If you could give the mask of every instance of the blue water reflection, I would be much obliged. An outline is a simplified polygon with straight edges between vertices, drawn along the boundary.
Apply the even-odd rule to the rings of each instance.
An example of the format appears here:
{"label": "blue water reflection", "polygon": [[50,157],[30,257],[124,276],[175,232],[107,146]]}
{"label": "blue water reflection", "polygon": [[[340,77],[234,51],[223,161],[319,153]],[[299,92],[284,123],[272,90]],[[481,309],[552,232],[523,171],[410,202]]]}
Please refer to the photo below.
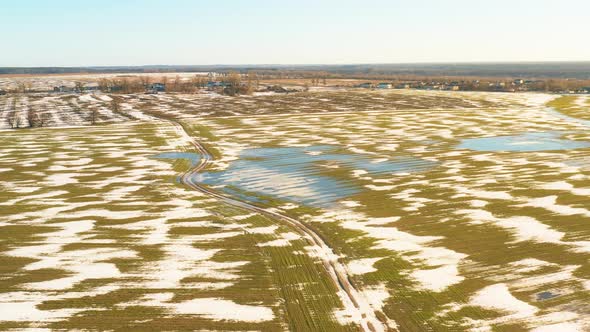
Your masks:
{"label": "blue water reflection", "polygon": [[[289,147],[250,149],[242,151],[239,160],[233,161],[226,170],[218,172],[207,172],[194,175],[197,181],[208,185],[219,186],[229,194],[236,195],[236,189],[245,193],[254,193],[295,202],[301,204],[319,207],[328,207],[338,200],[359,192],[363,189],[350,176],[350,172],[354,170],[364,170],[371,176],[377,176],[403,172],[415,172],[428,170],[437,164],[433,162],[411,157],[400,157],[378,162],[369,156],[360,154],[353,154],[334,146],[312,146],[310,147]],[[334,175],[335,171],[344,170],[341,176]]]}
{"label": "blue water reflection", "polygon": [[153,158],[160,159],[185,159],[191,162],[192,167],[193,166],[197,165],[200,161],[201,157],[198,153],[182,152],[164,152],[153,156]]}
{"label": "blue water reflection", "polygon": [[562,138],[563,133],[557,132],[530,132],[517,135],[464,139],[457,147],[461,149],[468,149],[478,151],[521,151],[519,152],[534,151],[568,150],[573,149],[586,148],[590,147],[590,142],[584,141],[578,141]]}

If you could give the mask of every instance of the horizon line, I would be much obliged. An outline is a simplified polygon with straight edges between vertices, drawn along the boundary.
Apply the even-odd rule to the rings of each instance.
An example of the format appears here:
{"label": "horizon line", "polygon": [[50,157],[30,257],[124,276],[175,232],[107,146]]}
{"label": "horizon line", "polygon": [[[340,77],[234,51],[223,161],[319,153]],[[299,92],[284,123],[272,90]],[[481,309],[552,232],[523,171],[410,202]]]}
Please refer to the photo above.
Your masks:
{"label": "horizon line", "polygon": [[274,66],[297,66],[301,67],[310,66],[353,66],[398,65],[464,65],[468,64],[475,65],[480,64],[484,65],[491,64],[552,64],[579,63],[590,64],[590,60],[548,60],[540,61],[534,60],[528,61],[452,61],[430,62],[377,62],[373,63],[369,62],[357,63],[311,63],[307,64],[301,63],[255,63],[233,64],[229,63],[207,64],[144,64],[122,65],[83,65],[51,66],[0,66],[0,68],[7,69],[49,68],[129,68],[133,67],[137,68],[146,67],[235,67],[256,66],[260,67],[267,66],[269,67]]}

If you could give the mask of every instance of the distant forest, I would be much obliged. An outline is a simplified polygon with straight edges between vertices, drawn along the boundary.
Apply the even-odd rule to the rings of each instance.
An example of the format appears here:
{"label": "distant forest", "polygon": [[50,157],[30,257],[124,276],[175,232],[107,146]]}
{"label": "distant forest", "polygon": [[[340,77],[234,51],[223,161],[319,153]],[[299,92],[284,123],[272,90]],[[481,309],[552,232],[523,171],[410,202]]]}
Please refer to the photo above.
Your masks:
{"label": "distant forest", "polygon": [[247,72],[251,71],[274,72],[299,72],[322,71],[327,73],[331,76],[368,78],[372,76],[403,75],[421,76],[472,77],[486,77],[554,79],[577,79],[586,80],[590,79],[590,61],[588,62],[555,62],[523,63],[499,63],[413,64],[366,64],[344,65],[205,65],[183,66],[166,66],[162,65],[144,66],[81,67],[0,67],[0,74],[63,74],[86,73],[136,73],[181,72],[226,72],[230,71]]}

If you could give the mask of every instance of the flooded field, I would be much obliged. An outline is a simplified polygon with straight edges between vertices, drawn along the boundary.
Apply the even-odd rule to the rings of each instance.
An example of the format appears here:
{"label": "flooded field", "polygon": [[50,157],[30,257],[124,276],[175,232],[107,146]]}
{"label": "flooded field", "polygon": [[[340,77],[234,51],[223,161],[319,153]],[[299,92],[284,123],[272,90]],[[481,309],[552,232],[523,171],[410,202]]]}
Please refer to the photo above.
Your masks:
{"label": "flooded field", "polygon": [[[590,327],[590,131],[580,109],[587,103],[543,94],[448,93],[411,91],[342,91],[249,97],[230,97],[176,94],[142,95],[1,96],[6,110],[26,112],[26,106],[47,109],[56,128],[0,130],[0,330],[52,329],[57,330],[173,330],[344,331],[586,331]],[[123,98],[124,114],[110,111],[107,98]],[[89,109],[98,108],[102,117],[96,126],[86,122]],[[333,280],[348,281],[350,289]]]}
{"label": "flooded field", "polygon": [[[249,192],[244,197],[284,211],[314,226],[339,253],[338,259],[347,263],[354,280],[368,296],[381,299],[372,304],[395,322],[400,330],[458,330],[491,329],[508,330],[520,329],[585,330],[589,321],[590,280],[587,272],[590,207],[590,167],[571,165],[568,160],[589,160],[590,135],[585,124],[545,110],[541,101],[537,106],[505,109],[374,112],[369,114],[309,115],[243,117],[186,121],[209,129],[207,144],[222,156],[211,168],[216,175],[202,174],[202,180],[211,186],[234,185]],[[339,205],[316,205],[324,197],[314,190],[314,171],[346,184],[344,188],[321,182]],[[278,174],[306,174],[302,176],[272,177],[260,164],[270,163],[270,170],[281,170],[283,166],[297,164],[303,158],[305,169],[294,167]],[[336,312],[339,322],[354,322],[354,316]],[[407,162],[396,168],[397,158],[406,158]],[[299,203],[284,207],[284,200]],[[287,193],[301,193],[299,200]],[[315,161],[313,168],[306,165],[309,160]],[[381,162],[386,169],[374,169]],[[272,133],[276,135],[260,135],[260,131]]]}
{"label": "flooded field", "polygon": [[464,140],[458,147],[459,148],[481,151],[539,151],[566,150],[584,148],[590,147],[590,142],[586,141],[577,141],[560,138],[566,133],[554,132],[529,132],[520,135],[474,138]]}
{"label": "flooded field", "polygon": [[316,145],[308,147],[294,147],[262,148],[243,150],[239,155],[239,160],[233,161],[226,170],[218,172],[207,172],[198,174],[196,180],[205,184],[217,187],[222,186],[233,193],[237,190],[256,194],[316,207],[329,207],[339,200],[362,191],[362,187],[355,185],[354,181],[349,181],[330,172],[334,169],[347,169],[352,172],[357,169],[364,168],[365,173],[376,176],[380,175],[384,176],[400,173],[423,171],[434,166],[434,162],[407,157],[398,157],[391,160],[383,159],[372,159],[368,156],[350,153],[340,147]]}

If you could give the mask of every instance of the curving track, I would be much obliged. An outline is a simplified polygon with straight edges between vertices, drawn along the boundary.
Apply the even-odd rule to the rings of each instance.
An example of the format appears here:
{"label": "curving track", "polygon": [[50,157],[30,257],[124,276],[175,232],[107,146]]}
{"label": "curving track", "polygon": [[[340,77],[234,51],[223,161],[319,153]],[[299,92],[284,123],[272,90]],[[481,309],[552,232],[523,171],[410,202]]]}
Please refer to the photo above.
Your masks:
{"label": "curving track", "polygon": [[389,330],[389,327],[376,317],[375,310],[363,293],[359,292],[351,282],[346,268],[337,258],[333,251],[321,237],[311,228],[298,220],[271,210],[262,208],[237,199],[226,196],[206,188],[194,180],[194,175],[207,168],[213,158],[206,148],[189,135],[187,131],[181,123],[172,119],[164,119],[175,126],[176,130],[189,141],[202,156],[200,163],[182,175],[180,181],[188,187],[220,200],[230,205],[267,216],[283,223],[295,230],[309,242],[314,253],[321,258],[324,268],[339,290],[346,312],[359,322],[363,330],[376,332]]}

